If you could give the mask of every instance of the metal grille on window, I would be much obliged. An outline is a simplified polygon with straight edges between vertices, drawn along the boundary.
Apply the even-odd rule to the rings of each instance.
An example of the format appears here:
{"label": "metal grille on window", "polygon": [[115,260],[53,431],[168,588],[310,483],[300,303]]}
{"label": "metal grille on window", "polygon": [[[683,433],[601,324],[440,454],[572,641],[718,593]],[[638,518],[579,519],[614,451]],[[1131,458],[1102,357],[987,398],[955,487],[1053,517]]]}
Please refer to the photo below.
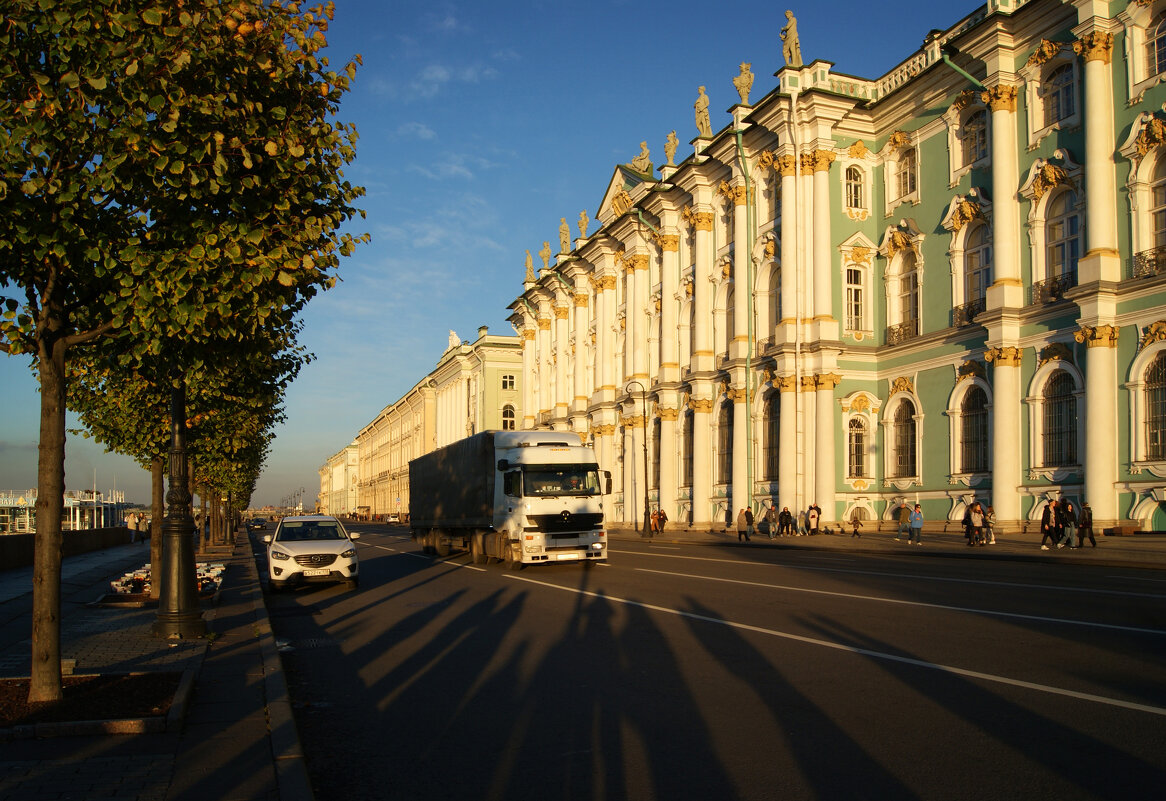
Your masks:
{"label": "metal grille on window", "polygon": [[902,401],[897,409],[894,420],[894,474],[896,478],[915,477],[916,473],[916,426],[914,405],[909,401]]}
{"label": "metal grille on window", "polygon": [[849,465],[848,476],[853,479],[867,476],[866,465],[866,422],[860,418],[852,418],[848,425],[848,439]]}
{"label": "metal grille on window", "polygon": [[727,484],[731,482],[733,453],[733,404],[729,402],[721,403],[718,425],[718,480],[722,483]]}
{"label": "metal grille on window", "polygon": [[975,387],[967,393],[961,406],[961,471],[965,473],[983,472],[988,470],[988,422],[987,399],[983,389]]}
{"label": "metal grille on window", "polygon": [[1146,459],[1157,461],[1166,460],[1166,352],[1159,354],[1151,364],[1146,373],[1145,379],[1147,426],[1146,435]]}
{"label": "metal grille on window", "polygon": [[1058,371],[1050,379],[1046,385],[1044,393],[1044,416],[1043,445],[1044,465],[1048,467],[1068,466],[1077,465],[1077,409],[1074,380],[1066,371]]}
{"label": "metal grille on window", "polygon": [[780,392],[773,390],[765,398],[765,478],[771,481],[778,480],[779,471],[780,411]]}

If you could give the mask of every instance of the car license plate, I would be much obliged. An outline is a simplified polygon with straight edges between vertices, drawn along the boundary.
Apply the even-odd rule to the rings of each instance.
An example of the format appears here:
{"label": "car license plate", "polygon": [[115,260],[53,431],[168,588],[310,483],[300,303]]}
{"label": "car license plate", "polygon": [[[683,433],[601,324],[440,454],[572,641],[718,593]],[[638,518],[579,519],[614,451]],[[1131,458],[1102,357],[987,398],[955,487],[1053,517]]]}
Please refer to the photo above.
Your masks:
{"label": "car license plate", "polygon": [[329,575],[330,570],[326,569],[306,569],[302,571],[304,576],[320,576]]}

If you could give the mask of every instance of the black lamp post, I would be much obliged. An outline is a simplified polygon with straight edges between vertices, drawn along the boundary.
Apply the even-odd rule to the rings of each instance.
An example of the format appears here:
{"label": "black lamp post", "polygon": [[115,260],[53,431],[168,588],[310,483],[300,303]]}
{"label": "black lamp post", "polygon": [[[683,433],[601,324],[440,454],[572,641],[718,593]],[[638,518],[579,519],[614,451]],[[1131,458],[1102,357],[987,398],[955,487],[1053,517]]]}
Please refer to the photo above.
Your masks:
{"label": "black lamp post", "polygon": [[639,387],[643,414],[642,418],[643,432],[643,437],[642,441],[643,447],[644,481],[643,536],[651,536],[649,501],[648,471],[647,426],[646,403],[646,390],[641,382],[636,379],[628,382],[625,388],[625,392],[631,393],[631,388],[633,384]]}
{"label": "black lamp post", "polygon": [[194,522],[191,513],[191,495],[188,484],[188,469],[185,445],[185,385],[181,381],[172,389],[171,406],[171,429],[172,443],[169,465],[169,486],[166,496],[167,511],[162,528],[162,565],[155,566],[153,580],[158,582],[160,589],[158,611],[152,629],[153,636],[169,638],[194,638],[206,636],[207,630],[198,603],[193,545]]}

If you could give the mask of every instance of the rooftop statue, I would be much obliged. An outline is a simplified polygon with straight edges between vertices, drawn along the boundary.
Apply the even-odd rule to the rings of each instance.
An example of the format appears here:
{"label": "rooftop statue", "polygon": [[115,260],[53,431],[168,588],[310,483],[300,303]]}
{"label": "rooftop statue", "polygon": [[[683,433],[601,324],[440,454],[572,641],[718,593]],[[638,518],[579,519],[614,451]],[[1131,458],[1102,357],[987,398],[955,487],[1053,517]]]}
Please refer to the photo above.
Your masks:
{"label": "rooftop statue", "polygon": [[679,142],[675,130],[672,130],[668,135],[665,146],[665,151],[668,166],[674,166],[674,160]]}
{"label": "rooftop statue", "polygon": [[580,212],[578,223],[580,232],[580,237],[586,239],[590,221],[586,209]]}
{"label": "rooftop statue", "polygon": [[559,229],[559,233],[561,253],[570,253],[570,237],[569,228],[565,217],[562,217]]}
{"label": "rooftop statue", "polygon": [[695,115],[695,119],[700,137],[707,139],[712,137],[712,132],[708,108],[709,106],[709,99],[707,95],[705,86],[700,86],[698,99],[694,102]]}
{"label": "rooftop statue", "polygon": [[784,13],[788,21],[781,31],[780,36],[783,41],[783,53],[787,66],[794,67],[802,67],[803,65],[797,28],[797,23],[792,11],[788,10]]}
{"label": "rooftop statue", "polygon": [[640,146],[641,148],[640,154],[633,159],[631,163],[632,168],[640,173],[651,175],[653,170],[650,154],[646,141],[642,141]]}
{"label": "rooftop statue", "polygon": [[740,74],[733,79],[733,83],[738,92],[740,97],[741,105],[749,106],[749,96],[754,80],[754,74],[750,71],[751,63],[743,62],[740,66]]}

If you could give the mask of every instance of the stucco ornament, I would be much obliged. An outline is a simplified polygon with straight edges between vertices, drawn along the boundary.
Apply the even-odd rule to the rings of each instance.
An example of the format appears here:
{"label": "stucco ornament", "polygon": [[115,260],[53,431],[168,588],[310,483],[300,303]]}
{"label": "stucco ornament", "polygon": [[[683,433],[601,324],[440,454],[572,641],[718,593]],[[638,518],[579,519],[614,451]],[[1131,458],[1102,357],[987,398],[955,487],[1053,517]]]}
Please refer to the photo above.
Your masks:
{"label": "stucco ornament", "polygon": [[1143,349],[1154,343],[1162,341],[1166,341],[1166,320],[1153,322],[1144,332],[1140,342],[1140,349]]}
{"label": "stucco ornament", "polygon": [[1067,344],[1062,342],[1054,342],[1045,346],[1040,352],[1038,359],[1038,367],[1052,361],[1061,361],[1069,363],[1073,363],[1073,355]]}
{"label": "stucco ornament", "polygon": [[712,137],[712,131],[708,108],[709,108],[709,99],[707,95],[705,85],[698,87],[698,97],[694,104],[695,116],[695,120],[699,137],[707,139]]}
{"label": "stucco ornament", "polygon": [[754,80],[754,75],[750,70],[751,64],[747,62],[742,62],[740,66],[740,71],[738,76],[734,77],[733,84],[737,90],[740,97],[740,101],[741,105],[749,105],[749,96]]}
{"label": "stucco ornament", "polygon": [[1111,325],[1084,326],[1073,335],[1077,343],[1084,343],[1088,348],[1099,347],[1116,348],[1119,335],[1119,328]]}
{"label": "stucco ornament", "polygon": [[980,204],[972,200],[964,198],[955,205],[951,220],[954,230],[958,231],[966,224],[976,219],[983,219],[983,213]]}
{"label": "stucco ornament", "polygon": [[858,140],[851,145],[848,149],[848,155],[852,158],[860,159],[865,158],[870,151],[862,140]]}
{"label": "stucco ornament", "polygon": [[791,10],[787,10],[785,14],[787,21],[786,25],[781,29],[780,36],[783,42],[783,54],[786,66],[799,68],[803,66],[796,18]]}
{"label": "stucco ornament", "polygon": [[1032,183],[1032,190],[1036,198],[1040,199],[1047,191],[1063,183],[1067,177],[1067,173],[1064,168],[1050,162],[1045,162],[1040,168]]}
{"label": "stucco ornament", "polygon": [[675,166],[674,161],[679,142],[676,131],[672,130],[667,137],[665,147],[665,152],[668,166]]}
{"label": "stucco ornament", "polygon": [[1022,352],[1019,347],[1011,346],[989,348],[985,353],[985,360],[993,364],[998,367],[1017,367],[1021,366]]}
{"label": "stucco ornament", "polygon": [[909,378],[904,376],[894,379],[891,386],[891,393],[904,392],[910,394],[914,394],[914,388],[913,381]]}
{"label": "stucco ornament", "polygon": [[910,137],[905,131],[899,130],[895,130],[890,136],[888,140],[888,145],[895,150],[899,150],[908,147],[911,143]]}
{"label": "stucco ornament", "polygon": [[1060,53],[1062,47],[1061,43],[1051,41],[1046,39],[1042,39],[1039,45],[1026,62],[1026,66],[1041,66],[1053,59]]}
{"label": "stucco ornament", "polygon": [[983,363],[975,360],[966,360],[957,368],[957,383],[965,379],[974,377],[985,378],[985,368]]}
{"label": "stucco ornament", "polygon": [[1144,157],[1153,149],[1166,142],[1166,122],[1156,117],[1152,117],[1145,124],[1135,140],[1135,146],[1139,155]]}

